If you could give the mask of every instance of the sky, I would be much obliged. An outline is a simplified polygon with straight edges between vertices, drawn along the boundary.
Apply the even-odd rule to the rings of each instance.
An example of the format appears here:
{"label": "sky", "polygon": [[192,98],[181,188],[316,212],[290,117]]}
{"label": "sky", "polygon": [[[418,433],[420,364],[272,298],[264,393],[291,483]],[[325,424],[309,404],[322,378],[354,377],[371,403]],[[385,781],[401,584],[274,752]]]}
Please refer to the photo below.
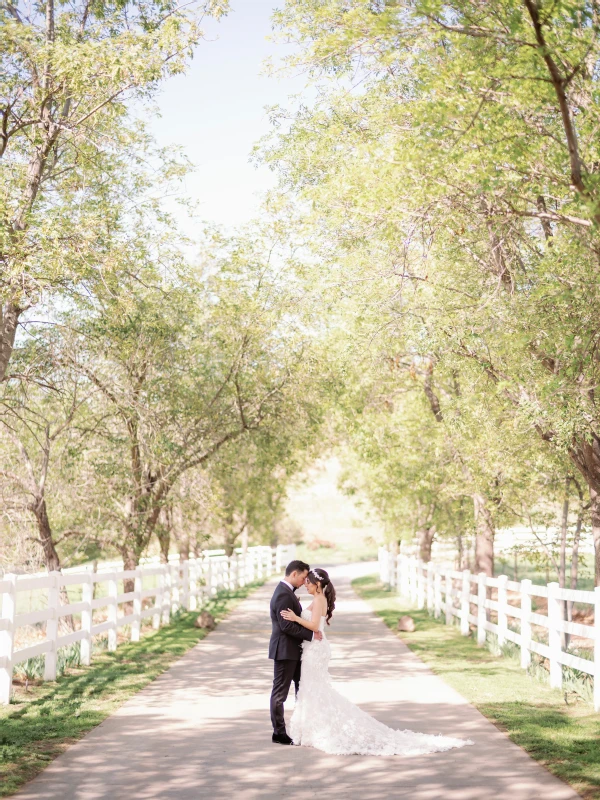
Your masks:
{"label": "sky", "polygon": [[210,19],[205,26],[206,40],[200,43],[187,74],[168,79],[158,99],[160,116],[151,120],[151,128],[160,145],[179,145],[196,166],[196,171],[186,179],[185,193],[199,203],[198,213],[202,219],[229,227],[241,225],[255,215],[260,203],[260,195],[274,185],[276,176],[267,168],[250,164],[249,155],[255,142],[270,129],[265,106],[286,105],[288,96],[301,92],[305,79],[300,75],[277,78],[265,75],[264,62],[269,56],[283,56],[286,46],[265,40],[271,32],[270,16],[277,3],[273,0],[231,0],[231,11],[220,23]]}

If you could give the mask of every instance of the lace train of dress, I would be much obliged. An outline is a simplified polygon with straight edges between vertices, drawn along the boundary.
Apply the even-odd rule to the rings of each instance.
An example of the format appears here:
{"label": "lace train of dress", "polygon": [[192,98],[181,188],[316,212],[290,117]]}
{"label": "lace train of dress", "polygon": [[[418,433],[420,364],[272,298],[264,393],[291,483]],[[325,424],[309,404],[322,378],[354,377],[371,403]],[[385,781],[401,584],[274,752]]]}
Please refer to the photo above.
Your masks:
{"label": "lace train of dress", "polygon": [[[357,754],[383,756],[393,755],[414,756],[428,753],[445,751],[474,743],[469,740],[420,733],[407,730],[394,730],[381,723],[337,692],[332,684],[328,669],[331,651],[329,643],[324,636],[322,641],[304,642],[303,648],[301,681],[290,725],[290,734],[295,744],[313,747],[330,754],[343,755]],[[306,620],[311,618],[310,611],[306,610],[301,614]],[[325,617],[319,629],[324,630]]]}

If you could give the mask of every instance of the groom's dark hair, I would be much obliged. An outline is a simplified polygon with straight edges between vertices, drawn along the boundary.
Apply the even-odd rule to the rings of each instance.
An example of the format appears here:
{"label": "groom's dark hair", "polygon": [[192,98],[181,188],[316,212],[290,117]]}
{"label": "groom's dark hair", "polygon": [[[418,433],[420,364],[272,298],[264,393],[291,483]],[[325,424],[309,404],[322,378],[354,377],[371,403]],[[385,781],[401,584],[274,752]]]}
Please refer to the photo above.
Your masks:
{"label": "groom's dark hair", "polygon": [[287,565],[285,573],[286,577],[292,574],[292,572],[297,571],[301,572],[306,571],[310,569],[309,565],[304,562],[300,560],[293,560]]}

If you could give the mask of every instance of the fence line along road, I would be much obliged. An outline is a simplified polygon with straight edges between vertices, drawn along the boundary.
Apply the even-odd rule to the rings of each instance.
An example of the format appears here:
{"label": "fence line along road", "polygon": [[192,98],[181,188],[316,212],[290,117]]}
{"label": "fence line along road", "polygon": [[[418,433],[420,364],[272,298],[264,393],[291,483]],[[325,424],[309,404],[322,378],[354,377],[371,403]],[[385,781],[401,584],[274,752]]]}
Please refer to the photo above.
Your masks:
{"label": "fence line along road", "polygon": [[[10,703],[14,666],[32,657],[44,655],[44,680],[54,680],[57,676],[57,653],[60,648],[80,642],[81,663],[89,666],[93,652],[93,636],[107,633],[109,651],[117,648],[119,628],[130,626],[130,641],[139,641],[142,621],[151,617],[154,629],[170,623],[172,614],[180,608],[191,611],[198,609],[204,601],[224,589],[233,590],[281,571],[295,555],[295,545],[281,545],[276,548],[266,546],[252,547],[229,556],[222,551],[208,551],[201,557],[188,560],[173,559],[169,564],[160,564],[157,559],[148,559],[135,570],[115,569],[123,563],[104,564],[96,571],[85,569],[34,575],[6,574],[0,580],[1,611],[0,616],[0,704]],[[33,590],[47,592],[46,608],[17,614],[19,593]],[[15,632],[24,626],[38,626],[45,623],[45,637],[33,645],[14,650]],[[64,605],[59,601],[61,588],[80,586],[81,601]],[[59,634],[59,619],[67,617],[80,617],[80,627],[67,633]],[[126,593],[118,590],[124,580],[134,581],[134,591]],[[119,616],[119,607],[126,603],[132,612]],[[94,622],[94,613],[97,609],[106,619],[101,622]],[[97,589],[105,587],[104,595],[96,597]]]}
{"label": "fence line along road", "polygon": [[[593,591],[574,590],[562,588],[555,582],[544,585],[533,584],[531,580],[512,581],[505,575],[493,578],[481,573],[475,574],[467,570],[457,571],[433,562],[425,562],[414,556],[394,555],[386,548],[379,548],[380,580],[397,589],[398,593],[421,609],[425,608],[438,619],[444,614],[446,624],[450,625],[458,618],[462,635],[470,635],[471,625],[475,627],[478,645],[485,644],[488,632],[496,635],[500,648],[509,640],[520,647],[521,665],[525,669],[531,664],[531,654],[535,653],[549,660],[550,686],[560,689],[563,680],[562,667],[566,666],[593,677],[593,702],[595,711],[600,711],[600,586]],[[590,641],[593,660],[566,651],[569,636],[576,636]],[[570,612],[574,603],[593,607],[594,624],[585,624],[572,621]],[[541,598],[547,601],[547,615],[532,610],[532,598]],[[544,637],[548,643],[538,640]]]}

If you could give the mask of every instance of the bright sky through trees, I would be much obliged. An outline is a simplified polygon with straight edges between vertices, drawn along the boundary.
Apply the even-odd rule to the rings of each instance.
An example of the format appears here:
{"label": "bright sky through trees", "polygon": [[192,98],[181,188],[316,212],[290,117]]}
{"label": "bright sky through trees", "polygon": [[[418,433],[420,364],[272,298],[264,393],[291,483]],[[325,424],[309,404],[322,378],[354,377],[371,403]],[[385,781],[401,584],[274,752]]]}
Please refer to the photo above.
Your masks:
{"label": "bright sky through trees", "polygon": [[206,41],[197,48],[191,67],[186,73],[166,82],[158,99],[161,116],[153,121],[152,130],[162,145],[180,145],[198,169],[186,178],[186,192],[200,203],[198,211],[201,219],[227,226],[243,224],[258,211],[261,193],[275,185],[275,175],[265,166],[257,167],[249,162],[249,154],[255,142],[270,129],[265,106],[285,105],[289,95],[301,92],[304,82],[303,76],[273,78],[266,74],[264,63],[269,56],[275,60],[284,53],[285,47],[265,38],[271,33],[271,14],[277,3],[273,0],[232,0],[230,13],[219,22],[207,20],[205,24]]}

